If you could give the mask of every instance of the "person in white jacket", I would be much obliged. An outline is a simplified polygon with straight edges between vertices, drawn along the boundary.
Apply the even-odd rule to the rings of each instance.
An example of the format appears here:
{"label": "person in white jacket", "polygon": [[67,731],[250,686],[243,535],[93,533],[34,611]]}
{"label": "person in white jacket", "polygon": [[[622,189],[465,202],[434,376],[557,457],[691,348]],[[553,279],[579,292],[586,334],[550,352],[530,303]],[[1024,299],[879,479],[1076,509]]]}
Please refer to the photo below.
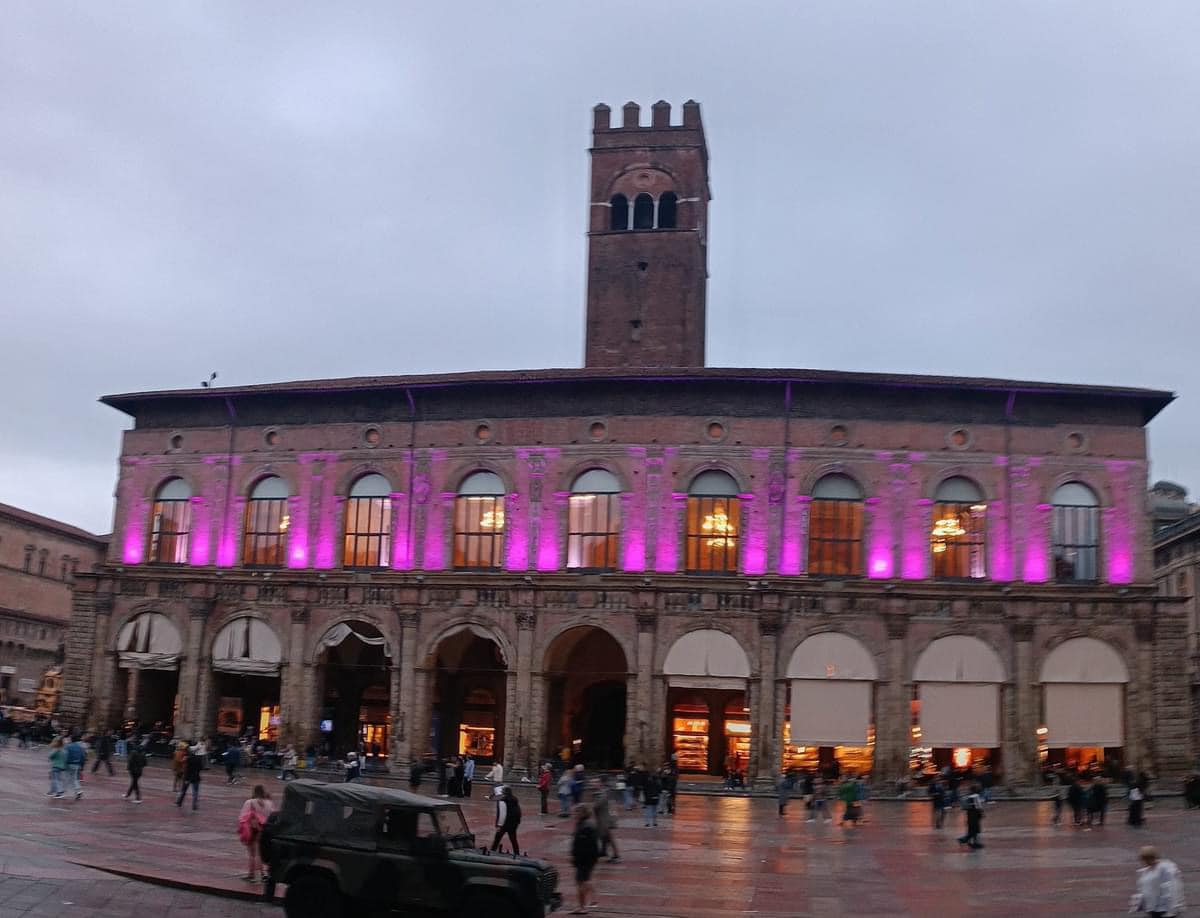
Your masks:
{"label": "person in white jacket", "polygon": [[1160,858],[1157,849],[1151,846],[1140,848],[1139,856],[1143,865],[1137,872],[1136,890],[1131,899],[1131,912],[1145,913],[1155,918],[1175,918],[1182,915],[1185,905],[1182,876],[1176,864],[1168,859]]}

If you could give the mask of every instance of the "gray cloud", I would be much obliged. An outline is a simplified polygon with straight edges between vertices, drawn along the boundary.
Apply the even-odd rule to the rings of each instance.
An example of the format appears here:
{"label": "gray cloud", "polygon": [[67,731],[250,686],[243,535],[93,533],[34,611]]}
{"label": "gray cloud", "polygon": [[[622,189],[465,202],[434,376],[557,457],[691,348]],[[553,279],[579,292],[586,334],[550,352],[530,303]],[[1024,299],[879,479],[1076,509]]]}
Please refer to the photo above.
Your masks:
{"label": "gray cloud", "polygon": [[9,5],[0,39],[0,279],[4,326],[0,499],[101,531],[109,527],[121,416],[94,403],[105,392],[194,385],[215,368],[225,384],[370,373],[576,365],[581,361],[589,107],[597,101],[701,100],[713,159],[709,363],[996,375],[1175,388],[1184,397],[1151,426],[1155,475],[1200,485],[1197,360],[1200,218],[1200,60],[1194,52],[1200,9],[1193,4],[764,4],[599,2],[588,4],[223,4],[187,5],[24,3]]}

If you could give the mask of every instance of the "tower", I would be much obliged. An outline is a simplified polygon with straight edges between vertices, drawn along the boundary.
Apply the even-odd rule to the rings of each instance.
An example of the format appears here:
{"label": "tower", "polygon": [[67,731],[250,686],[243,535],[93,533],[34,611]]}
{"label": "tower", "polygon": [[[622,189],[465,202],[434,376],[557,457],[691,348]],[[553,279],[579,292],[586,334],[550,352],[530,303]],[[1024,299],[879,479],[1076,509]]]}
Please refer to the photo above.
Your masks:
{"label": "tower", "polygon": [[588,245],[586,367],[703,367],[705,346],[707,209],[711,197],[708,180],[708,156],[698,102],[684,102],[681,125],[671,125],[671,105],[661,100],[652,106],[651,125],[639,124],[640,107],[631,101],[624,106],[621,127],[611,127],[610,108],[602,103],[594,108]]}

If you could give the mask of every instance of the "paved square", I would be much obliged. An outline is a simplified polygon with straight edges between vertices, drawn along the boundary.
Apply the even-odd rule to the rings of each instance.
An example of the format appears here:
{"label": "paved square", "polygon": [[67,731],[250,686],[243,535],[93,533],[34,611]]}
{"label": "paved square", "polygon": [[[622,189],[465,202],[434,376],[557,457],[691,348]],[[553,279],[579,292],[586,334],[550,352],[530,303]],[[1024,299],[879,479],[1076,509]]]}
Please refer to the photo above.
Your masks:
{"label": "paved square", "polygon": [[[1126,914],[1139,845],[1153,842],[1182,867],[1192,898],[1200,900],[1200,811],[1186,812],[1178,798],[1162,798],[1139,831],[1124,824],[1124,809],[1113,809],[1109,826],[1091,831],[1051,826],[1049,803],[998,803],[984,820],[985,851],[967,852],[953,841],[961,829],[961,814],[952,813],[944,830],[931,829],[927,804],[881,801],[868,804],[868,822],[856,830],[805,821],[803,804],[793,800],[785,817],[777,817],[773,800],[685,795],[675,816],[662,819],[658,828],[644,828],[638,811],[623,813],[618,837],[623,861],[598,867],[597,884],[601,905],[594,915],[648,918],[722,918],[739,915],[778,918],[805,916],[1114,916]],[[120,760],[116,777],[87,773],[82,801],[45,799],[45,749],[19,750],[11,746],[0,750],[0,916],[56,916],[72,909],[101,916],[125,916],[151,905],[203,916],[279,915],[273,906],[154,886],[100,872],[99,868],[244,894],[244,850],[236,839],[236,815],[252,783],[262,782],[277,796],[281,785],[270,772],[251,773],[243,787],[225,787],[221,770],[206,771],[198,813],[175,808],[170,792],[171,776],[164,764],[153,763],[142,780],[146,803],[139,808],[120,799],[126,785]],[[535,793],[524,787],[522,847],[558,865],[570,900],[567,820],[538,817]],[[477,796],[463,807],[482,844],[490,834],[491,806]]]}

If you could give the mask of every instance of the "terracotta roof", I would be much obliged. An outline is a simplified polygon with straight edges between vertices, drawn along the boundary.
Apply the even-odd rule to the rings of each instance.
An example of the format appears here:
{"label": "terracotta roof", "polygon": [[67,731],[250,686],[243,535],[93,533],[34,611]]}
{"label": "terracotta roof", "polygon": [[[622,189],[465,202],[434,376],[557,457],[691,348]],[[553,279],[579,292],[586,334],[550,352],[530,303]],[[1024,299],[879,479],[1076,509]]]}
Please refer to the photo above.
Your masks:
{"label": "terracotta roof", "polygon": [[837,384],[887,388],[948,389],[1131,399],[1146,403],[1148,421],[1176,397],[1171,391],[1138,388],[1001,379],[799,369],[724,368],[707,367],[701,368],[585,368],[487,371],[403,376],[383,376],[306,380],[243,386],[136,392],[101,397],[100,402],[129,413],[136,404],[146,401],[281,394],[297,395],[411,388],[443,388],[484,384],[503,385],[544,382],[725,380],[747,382],[791,382],[797,384]]}
{"label": "terracotta roof", "polygon": [[6,517],[12,520],[55,532],[69,537],[94,543],[102,547],[108,544],[110,535],[97,535],[84,530],[53,519],[36,514],[11,505],[0,503],[0,517]]}

